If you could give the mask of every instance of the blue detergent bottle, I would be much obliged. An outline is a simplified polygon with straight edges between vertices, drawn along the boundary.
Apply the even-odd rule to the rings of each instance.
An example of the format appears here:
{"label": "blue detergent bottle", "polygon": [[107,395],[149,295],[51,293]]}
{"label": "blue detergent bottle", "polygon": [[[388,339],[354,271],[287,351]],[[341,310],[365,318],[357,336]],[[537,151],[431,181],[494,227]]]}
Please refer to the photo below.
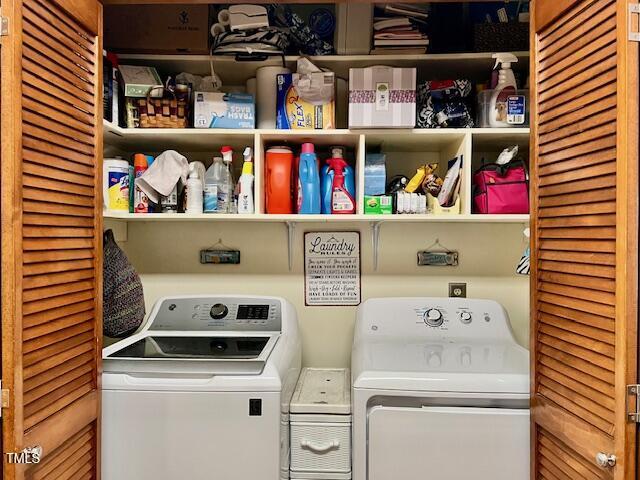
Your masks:
{"label": "blue detergent bottle", "polygon": [[313,143],[303,143],[299,161],[298,178],[299,185],[298,192],[298,214],[321,214],[320,178],[316,154],[315,155]]}
{"label": "blue detergent bottle", "polygon": [[[332,214],[332,190],[334,175],[334,171],[329,164],[327,159],[327,164],[322,167],[321,176],[322,203],[321,214]],[[343,168],[345,187],[348,193],[355,199],[355,180],[354,169],[348,165]],[[342,147],[331,147],[331,158],[339,158],[344,160],[343,149]]]}

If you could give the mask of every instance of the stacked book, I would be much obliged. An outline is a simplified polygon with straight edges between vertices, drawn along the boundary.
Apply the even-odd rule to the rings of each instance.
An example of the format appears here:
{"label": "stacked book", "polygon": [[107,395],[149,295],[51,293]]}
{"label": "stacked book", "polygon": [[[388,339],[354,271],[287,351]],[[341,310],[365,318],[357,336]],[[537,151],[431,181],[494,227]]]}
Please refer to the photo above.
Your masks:
{"label": "stacked book", "polygon": [[411,4],[386,4],[376,8],[376,14],[373,25],[374,33],[372,54],[418,54],[425,53],[429,42],[428,37],[424,31],[428,14],[427,9],[421,5]]}

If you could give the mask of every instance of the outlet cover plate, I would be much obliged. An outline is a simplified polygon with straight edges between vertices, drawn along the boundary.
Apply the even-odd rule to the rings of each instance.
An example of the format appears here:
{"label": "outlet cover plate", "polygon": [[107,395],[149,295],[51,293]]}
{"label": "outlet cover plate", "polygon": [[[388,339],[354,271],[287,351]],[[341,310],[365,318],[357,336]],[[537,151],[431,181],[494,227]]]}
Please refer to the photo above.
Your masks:
{"label": "outlet cover plate", "polygon": [[449,297],[454,298],[466,298],[467,294],[467,283],[449,283]]}

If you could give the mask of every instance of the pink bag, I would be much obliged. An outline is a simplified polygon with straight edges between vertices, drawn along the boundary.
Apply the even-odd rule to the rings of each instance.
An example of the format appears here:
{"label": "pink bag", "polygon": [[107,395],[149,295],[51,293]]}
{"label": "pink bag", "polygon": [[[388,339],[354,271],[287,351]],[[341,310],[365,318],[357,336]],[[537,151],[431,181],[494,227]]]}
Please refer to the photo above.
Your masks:
{"label": "pink bag", "polygon": [[529,214],[529,188],[528,175],[523,161],[515,161],[505,165],[489,164],[483,166],[477,170],[473,177],[474,193],[474,213],[487,214]]}

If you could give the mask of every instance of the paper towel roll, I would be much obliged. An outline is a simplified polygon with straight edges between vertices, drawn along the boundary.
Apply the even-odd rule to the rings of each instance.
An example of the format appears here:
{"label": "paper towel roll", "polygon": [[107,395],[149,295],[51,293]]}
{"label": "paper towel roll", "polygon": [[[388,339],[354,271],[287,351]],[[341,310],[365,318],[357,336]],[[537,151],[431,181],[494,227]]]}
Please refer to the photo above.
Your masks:
{"label": "paper towel roll", "polygon": [[226,26],[230,24],[230,14],[228,10],[227,9],[223,9],[219,11],[218,16],[218,21],[221,25]]}
{"label": "paper towel roll", "polygon": [[277,74],[290,73],[288,68],[277,66],[266,66],[257,69],[256,78],[256,87],[257,99],[256,106],[257,110],[258,128],[263,129],[274,129],[276,126],[276,100],[277,96],[276,79]]}
{"label": "paper towel roll", "polygon": [[246,92],[249,94],[254,96],[254,100],[256,98],[256,94],[257,82],[255,77],[254,77],[247,79],[246,86]]}
{"label": "paper towel roll", "polygon": [[220,34],[225,32],[226,30],[225,26],[220,23],[214,23],[211,27],[210,32],[213,37],[215,37]]}

